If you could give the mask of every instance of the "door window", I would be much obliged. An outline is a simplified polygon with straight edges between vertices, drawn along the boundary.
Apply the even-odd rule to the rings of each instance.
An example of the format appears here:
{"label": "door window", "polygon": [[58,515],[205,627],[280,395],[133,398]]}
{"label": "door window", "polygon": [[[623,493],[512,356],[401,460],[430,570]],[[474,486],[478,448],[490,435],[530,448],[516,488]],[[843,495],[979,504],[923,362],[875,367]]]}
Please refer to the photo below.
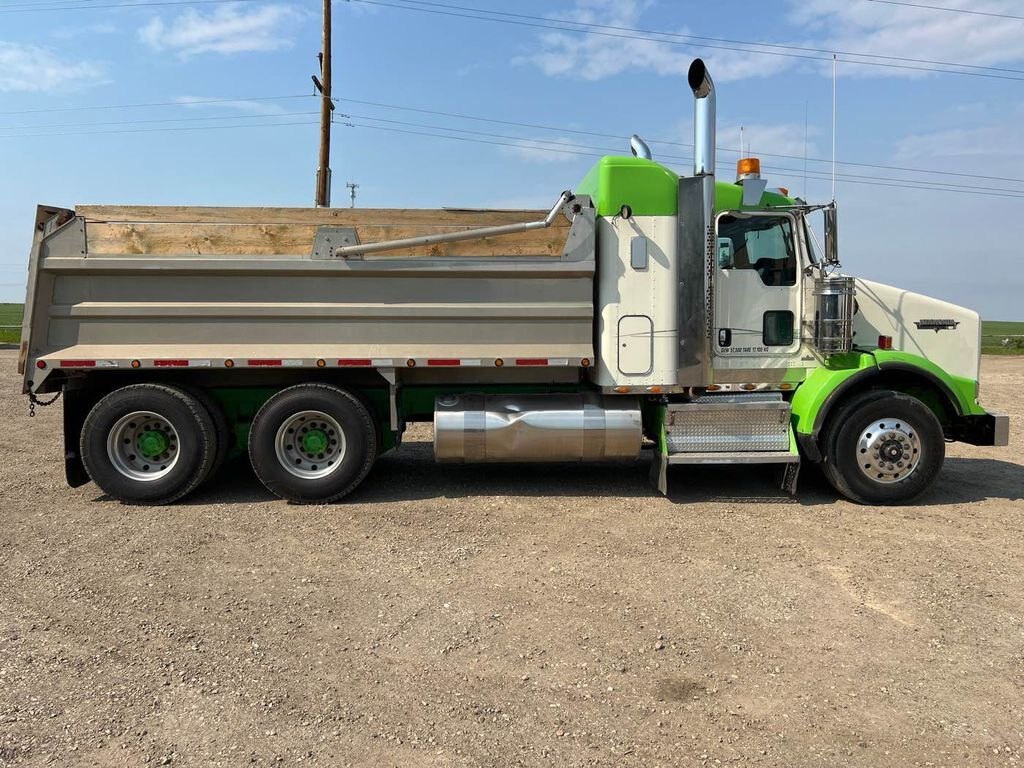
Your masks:
{"label": "door window", "polygon": [[762,282],[768,286],[792,286],[796,285],[797,265],[791,218],[787,217],[761,216],[740,216],[724,215],[718,221],[718,250],[720,267],[731,269],[750,269],[757,272]]}
{"label": "door window", "polygon": [[763,341],[766,346],[779,346],[788,347],[794,342],[794,313],[788,310],[771,310],[765,312],[763,316]]}

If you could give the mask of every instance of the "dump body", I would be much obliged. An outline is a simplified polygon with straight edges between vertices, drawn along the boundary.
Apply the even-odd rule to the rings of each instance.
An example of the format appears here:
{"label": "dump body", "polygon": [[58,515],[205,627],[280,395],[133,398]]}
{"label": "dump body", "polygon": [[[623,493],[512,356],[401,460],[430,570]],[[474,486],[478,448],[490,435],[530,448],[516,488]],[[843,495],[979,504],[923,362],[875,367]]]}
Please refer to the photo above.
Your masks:
{"label": "dump body", "polygon": [[333,247],[533,221],[544,213],[530,211],[277,209],[265,208],[179,208],[82,206],[73,211],[54,210],[43,220],[32,254],[23,356],[46,365],[25,374],[39,392],[49,370],[71,368],[60,361],[95,361],[97,367],[231,366],[239,369],[271,361],[302,368],[347,366],[364,361],[376,368],[430,366],[432,362],[457,360],[484,367],[517,367],[517,361],[573,368],[593,358],[594,224],[593,211],[581,209],[572,223],[561,215],[550,228],[499,237],[438,244],[371,255],[333,256]]}

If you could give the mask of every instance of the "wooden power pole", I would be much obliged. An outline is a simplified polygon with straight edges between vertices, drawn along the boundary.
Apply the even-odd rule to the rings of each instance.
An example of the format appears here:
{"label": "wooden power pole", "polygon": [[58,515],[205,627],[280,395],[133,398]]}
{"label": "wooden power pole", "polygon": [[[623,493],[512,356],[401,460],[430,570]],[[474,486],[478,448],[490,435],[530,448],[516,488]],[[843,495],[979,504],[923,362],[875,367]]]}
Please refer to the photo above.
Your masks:
{"label": "wooden power pole", "polygon": [[332,67],[331,60],[331,9],[332,0],[323,0],[323,34],[322,51],[320,57],[321,79],[313,78],[314,83],[322,95],[319,162],[316,180],[316,207],[329,207],[331,182],[330,157],[331,120],[334,107],[331,97]]}

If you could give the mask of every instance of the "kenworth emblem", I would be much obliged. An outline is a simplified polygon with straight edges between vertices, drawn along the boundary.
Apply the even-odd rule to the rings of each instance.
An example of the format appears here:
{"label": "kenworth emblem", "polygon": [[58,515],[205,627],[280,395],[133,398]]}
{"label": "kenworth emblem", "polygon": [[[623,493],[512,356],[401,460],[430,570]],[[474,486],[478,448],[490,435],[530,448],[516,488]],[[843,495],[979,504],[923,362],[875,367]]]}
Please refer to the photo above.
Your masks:
{"label": "kenworth emblem", "polygon": [[923,319],[914,322],[918,329],[923,330],[933,330],[937,333],[941,330],[955,330],[960,322],[950,319]]}

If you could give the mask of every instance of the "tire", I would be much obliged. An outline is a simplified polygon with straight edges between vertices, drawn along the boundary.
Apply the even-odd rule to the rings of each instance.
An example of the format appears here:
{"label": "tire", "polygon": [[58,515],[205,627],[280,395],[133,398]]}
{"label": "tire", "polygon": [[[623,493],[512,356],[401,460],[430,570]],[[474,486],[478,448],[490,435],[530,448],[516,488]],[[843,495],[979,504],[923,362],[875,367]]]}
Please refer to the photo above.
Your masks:
{"label": "tire", "polygon": [[819,465],[825,477],[835,489],[848,498],[852,498],[852,491],[845,485],[842,475],[838,470],[836,464],[836,441],[840,427],[846,422],[848,416],[852,409],[860,407],[866,403],[895,394],[895,392],[874,390],[854,396],[838,405],[834,413],[830,416],[827,427],[823,434],[822,443],[822,460]]}
{"label": "tire", "polygon": [[164,505],[180,499],[196,488],[208,474],[216,454],[216,435],[212,418],[194,397],[175,387],[153,384],[137,384],[118,389],[102,398],[91,410],[85,420],[80,439],[81,458],[88,474],[105,494],[125,503],[147,505]]}
{"label": "tire", "polygon": [[831,484],[843,495],[861,504],[894,505],[907,502],[922,493],[933,481],[942,467],[945,453],[945,441],[941,425],[932,411],[918,399],[895,391],[877,390],[856,396],[842,406],[832,420],[825,442],[825,458],[822,467]]}
{"label": "tire", "polygon": [[377,454],[377,431],[373,417],[359,399],[345,390],[325,384],[305,384],[291,387],[277,393],[264,404],[253,419],[249,440],[249,454],[255,473],[266,488],[279,497],[295,503],[328,503],[339,500],[357,487],[370,471]]}
{"label": "tire", "polygon": [[196,399],[203,407],[210,416],[214,426],[215,442],[216,449],[213,462],[207,475],[199,484],[204,484],[217,475],[227,458],[235,438],[223,410],[215,398],[207,391],[201,387],[187,386],[182,386],[181,389]]}

